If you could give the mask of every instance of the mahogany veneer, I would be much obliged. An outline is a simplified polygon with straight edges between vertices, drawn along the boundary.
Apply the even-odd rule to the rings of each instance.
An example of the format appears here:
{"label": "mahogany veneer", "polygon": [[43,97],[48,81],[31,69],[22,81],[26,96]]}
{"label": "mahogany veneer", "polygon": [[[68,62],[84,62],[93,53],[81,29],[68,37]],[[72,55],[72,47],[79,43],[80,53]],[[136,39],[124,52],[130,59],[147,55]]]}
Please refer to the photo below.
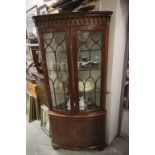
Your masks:
{"label": "mahogany veneer", "polygon": [[[112,12],[109,11],[104,12],[81,12],[61,13],[57,14],[45,15],[34,16],[33,18],[38,31],[38,35],[39,45],[42,55],[42,63],[46,89],[48,100],[49,113],[50,123],[51,129],[50,129],[52,140],[52,144],[55,149],[61,148],[68,149],[103,149],[105,146],[105,126],[106,112],[105,108],[106,92],[107,65],[109,30],[110,16],[111,18]],[[100,97],[99,101],[101,105],[93,105],[96,104],[92,102],[92,105],[89,105],[86,110],[81,110],[79,103],[79,97],[80,93],[78,90],[78,69],[77,62],[78,58],[77,37],[77,31],[99,31],[102,35],[103,39],[101,43],[102,44],[101,51],[101,69]],[[52,33],[64,32],[65,36],[64,37],[66,44],[66,49],[64,52],[66,53],[68,65],[68,86],[70,98],[71,110],[67,110],[66,106],[62,106],[59,102],[56,106],[54,100],[51,94],[52,94],[51,85],[50,87],[49,69],[47,63],[46,46],[45,48],[44,33]],[[54,95],[59,95],[54,92]],[[100,43],[94,42],[96,44]],[[46,45],[49,46],[50,43]],[[63,103],[66,104],[67,101]]]}

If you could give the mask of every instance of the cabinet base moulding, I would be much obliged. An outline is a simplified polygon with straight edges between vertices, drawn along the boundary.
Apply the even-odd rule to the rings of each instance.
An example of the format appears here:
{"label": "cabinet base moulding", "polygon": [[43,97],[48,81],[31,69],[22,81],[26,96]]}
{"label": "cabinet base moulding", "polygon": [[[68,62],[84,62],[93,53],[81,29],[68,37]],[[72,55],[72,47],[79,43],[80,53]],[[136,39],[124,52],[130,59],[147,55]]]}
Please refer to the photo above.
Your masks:
{"label": "cabinet base moulding", "polygon": [[90,146],[86,147],[80,147],[74,148],[76,147],[72,148],[74,147],[69,147],[56,144],[52,143],[53,148],[56,150],[63,148],[63,149],[70,150],[89,150],[96,149],[100,151],[104,150],[107,145],[105,144],[104,144],[100,146],[92,146],[88,147]]}

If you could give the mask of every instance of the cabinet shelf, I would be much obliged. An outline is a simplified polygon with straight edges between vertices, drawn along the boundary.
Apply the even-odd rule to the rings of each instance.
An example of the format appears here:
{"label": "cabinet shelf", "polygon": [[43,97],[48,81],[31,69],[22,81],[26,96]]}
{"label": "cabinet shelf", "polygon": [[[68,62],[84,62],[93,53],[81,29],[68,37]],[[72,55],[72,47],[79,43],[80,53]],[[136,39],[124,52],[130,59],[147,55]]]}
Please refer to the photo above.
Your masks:
{"label": "cabinet shelf", "polygon": [[[102,69],[100,68],[92,68],[94,69],[89,68],[87,69],[78,69],[78,71],[100,71]],[[68,70],[58,70],[48,69],[48,71],[59,72],[68,72]]]}
{"label": "cabinet shelf", "polygon": [[[79,52],[89,52],[90,51],[101,52],[101,49],[95,49],[93,50],[79,50]],[[63,54],[67,53],[65,52],[67,51],[55,51],[57,52],[61,52]],[[46,53],[53,53],[53,51],[46,51]]]}
{"label": "cabinet shelf", "polygon": [[79,52],[87,52],[91,51],[100,52],[102,50],[100,49],[94,49],[90,50],[79,50]]}
{"label": "cabinet shelf", "polygon": [[[89,112],[93,110],[94,111],[95,110],[99,110],[100,108],[100,107],[93,103],[89,105],[87,105],[87,107],[83,110],[81,111],[89,111]],[[58,110],[64,111],[68,111],[68,112],[72,110],[68,110],[67,107],[66,103],[62,103],[60,104],[53,108],[53,109]]]}
{"label": "cabinet shelf", "polygon": [[78,71],[100,71],[102,69],[100,68],[90,68],[86,69],[78,69]]}
{"label": "cabinet shelf", "polygon": [[[64,92],[54,92],[56,93],[52,92],[50,93],[53,94],[64,94]],[[101,92],[98,90],[93,93],[99,94]],[[88,93],[90,92],[86,92],[84,93]],[[65,94],[67,94],[66,92]]]}
{"label": "cabinet shelf", "polygon": [[[100,88],[96,88],[96,92],[93,88],[91,91],[85,91],[85,94],[92,92],[98,94],[100,93]],[[68,92],[63,93],[65,92],[63,91],[54,91],[56,92],[51,91],[51,94],[67,94]]]}

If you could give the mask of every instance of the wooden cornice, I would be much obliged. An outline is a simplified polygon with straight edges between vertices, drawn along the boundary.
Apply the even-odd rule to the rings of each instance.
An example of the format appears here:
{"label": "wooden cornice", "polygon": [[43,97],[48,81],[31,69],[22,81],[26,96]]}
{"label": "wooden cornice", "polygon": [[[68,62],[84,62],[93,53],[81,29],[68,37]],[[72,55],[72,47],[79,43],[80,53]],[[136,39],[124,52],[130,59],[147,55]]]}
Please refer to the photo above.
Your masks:
{"label": "wooden cornice", "polygon": [[47,27],[56,27],[69,26],[73,26],[90,25],[109,25],[111,14],[112,16],[112,12],[110,11],[96,11],[92,12],[66,12],[62,13],[54,14],[45,15],[33,16],[33,19],[37,28]]}

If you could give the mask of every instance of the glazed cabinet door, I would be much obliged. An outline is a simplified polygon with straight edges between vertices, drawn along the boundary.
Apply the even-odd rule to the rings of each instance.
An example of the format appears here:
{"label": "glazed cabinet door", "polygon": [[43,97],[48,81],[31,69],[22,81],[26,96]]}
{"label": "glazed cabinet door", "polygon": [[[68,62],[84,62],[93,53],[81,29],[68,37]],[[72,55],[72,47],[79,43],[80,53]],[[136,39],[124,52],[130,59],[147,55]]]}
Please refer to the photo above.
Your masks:
{"label": "glazed cabinet door", "polygon": [[77,102],[77,111],[82,112],[90,112],[102,110],[104,109],[102,109],[104,102],[101,97],[105,94],[104,93],[102,86],[104,82],[104,76],[106,76],[107,75],[103,75],[105,66],[104,65],[104,32],[103,27],[88,27],[80,26],[82,27],[74,28],[72,29],[72,33],[74,42],[75,50],[75,58],[76,64],[75,69],[77,72],[77,76],[76,80],[77,86],[77,96],[76,94]]}
{"label": "glazed cabinet door", "polygon": [[69,49],[70,49],[67,38],[68,38],[69,33],[69,29],[60,29],[56,28],[58,29],[50,29],[43,31],[40,34],[40,38],[42,38],[41,42],[42,44],[42,52],[44,68],[44,75],[48,77],[44,79],[46,80],[47,91],[48,89],[49,91],[48,95],[52,111],[53,110],[54,110],[62,112],[70,113],[72,109],[72,107],[70,103],[71,101],[71,94],[69,82],[69,76],[70,72],[69,65]]}

